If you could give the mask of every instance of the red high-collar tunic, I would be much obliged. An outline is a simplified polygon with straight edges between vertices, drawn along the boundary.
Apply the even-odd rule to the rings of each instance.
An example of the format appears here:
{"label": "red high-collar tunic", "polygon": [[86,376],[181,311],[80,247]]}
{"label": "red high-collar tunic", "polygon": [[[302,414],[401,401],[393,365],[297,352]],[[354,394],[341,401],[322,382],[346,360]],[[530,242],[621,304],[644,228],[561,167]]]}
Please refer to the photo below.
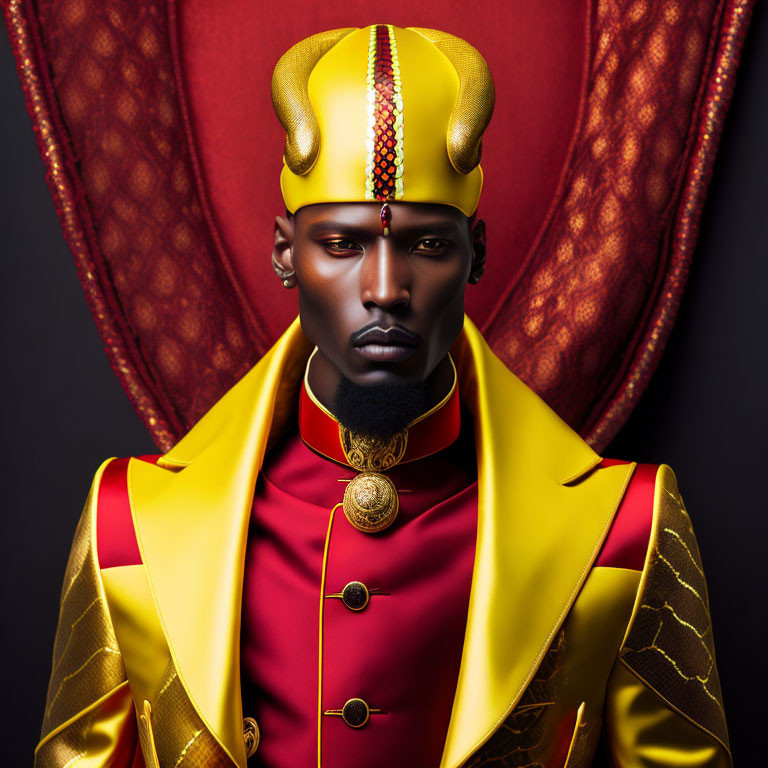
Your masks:
{"label": "red high-collar tunic", "polygon": [[[258,720],[262,742],[249,764],[281,768],[308,768],[320,764],[324,768],[437,768],[441,760],[461,659],[475,549],[477,509],[475,450],[468,417],[458,438],[458,393],[419,424],[418,435],[404,462],[387,473],[400,491],[400,512],[391,528],[376,534],[361,533],[348,522],[341,507],[332,512],[343,496],[344,482],[358,474],[350,468],[325,457],[336,456],[338,429],[303,390],[300,433],[287,438],[267,455],[256,489],[245,566],[242,636],[243,713]],[[365,725],[355,729],[338,713],[349,699],[363,699],[373,712]],[[360,589],[345,600],[337,596],[352,581],[362,582],[372,594],[367,605],[359,611]]]}

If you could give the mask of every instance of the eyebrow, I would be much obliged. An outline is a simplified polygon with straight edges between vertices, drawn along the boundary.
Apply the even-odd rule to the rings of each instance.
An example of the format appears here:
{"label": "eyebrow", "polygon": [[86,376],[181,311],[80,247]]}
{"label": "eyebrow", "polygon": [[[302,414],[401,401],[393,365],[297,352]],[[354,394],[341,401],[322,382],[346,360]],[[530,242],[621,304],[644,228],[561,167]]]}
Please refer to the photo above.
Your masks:
{"label": "eyebrow", "polygon": [[[371,228],[346,224],[333,220],[320,220],[310,225],[307,230],[308,237],[316,237],[330,234],[339,235],[357,240],[364,240],[379,236],[380,228],[378,224]],[[439,220],[416,225],[392,227],[392,236],[398,237],[405,236],[412,237],[420,235],[456,235],[456,226],[451,222]]]}

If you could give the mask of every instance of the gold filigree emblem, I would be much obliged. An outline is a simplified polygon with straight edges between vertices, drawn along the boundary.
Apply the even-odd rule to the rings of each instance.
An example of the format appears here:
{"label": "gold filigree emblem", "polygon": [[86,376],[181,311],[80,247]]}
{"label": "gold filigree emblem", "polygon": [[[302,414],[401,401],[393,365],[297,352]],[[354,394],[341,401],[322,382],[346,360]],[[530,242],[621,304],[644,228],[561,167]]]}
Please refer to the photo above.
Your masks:
{"label": "gold filigree emblem", "polygon": [[243,736],[246,752],[246,757],[249,758],[256,753],[260,739],[260,731],[257,723],[255,719],[251,717],[245,717],[243,721]]}
{"label": "gold filigree emblem", "polygon": [[339,435],[342,449],[349,464],[355,469],[361,472],[383,472],[394,466],[401,461],[406,451],[408,439],[408,430],[404,429],[387,439],[351,431],[339,423]]}

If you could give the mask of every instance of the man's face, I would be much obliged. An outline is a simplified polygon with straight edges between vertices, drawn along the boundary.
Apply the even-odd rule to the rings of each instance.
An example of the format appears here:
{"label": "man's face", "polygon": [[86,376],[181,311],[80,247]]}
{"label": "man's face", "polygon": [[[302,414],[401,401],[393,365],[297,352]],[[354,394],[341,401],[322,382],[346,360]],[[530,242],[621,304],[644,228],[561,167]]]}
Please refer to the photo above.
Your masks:
{"label": "man's face", "polygon": [[431,204],[390,203],[391,217],[388,236],[383,234],[380,203],[337,203],[306,206],[298,210],[292,221],[292,243],[286,245],[298,283],[302,329],[309,340],[318,347],[318,356],[357,385],[422,383],[446,355],[463,325],[464,293],[471,272],[476,244],[466,216],[451,206]]}

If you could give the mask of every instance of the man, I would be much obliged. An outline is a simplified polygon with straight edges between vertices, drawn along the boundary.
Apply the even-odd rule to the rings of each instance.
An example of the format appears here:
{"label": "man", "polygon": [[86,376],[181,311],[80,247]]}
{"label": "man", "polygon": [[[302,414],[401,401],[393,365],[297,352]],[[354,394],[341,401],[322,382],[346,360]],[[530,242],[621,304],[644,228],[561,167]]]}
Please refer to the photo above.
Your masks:
{"label": "man", "polygon": [[481,189],[480,142],[493,106],[493,83],[482,56],[466,42],[440,31],[379,25],[321,33],[299,43],[282,56],[273,76],[273,102],[288,135],[281,183],[288,214],[277,217],[272,262],[285,288],[299,287],[300,317],[264,358],[165,456],[106,461],[98,471],[75,538],[65,582],[43,733],[35,758],[39,766],[393,766],[589,766],[601,738],[615,766],[729,766],[730,760],[703,573],[692,529],[670,468],[602,459],[496,358],[463,312],[464,291],[485,269],[484,224],[474,216]]}

